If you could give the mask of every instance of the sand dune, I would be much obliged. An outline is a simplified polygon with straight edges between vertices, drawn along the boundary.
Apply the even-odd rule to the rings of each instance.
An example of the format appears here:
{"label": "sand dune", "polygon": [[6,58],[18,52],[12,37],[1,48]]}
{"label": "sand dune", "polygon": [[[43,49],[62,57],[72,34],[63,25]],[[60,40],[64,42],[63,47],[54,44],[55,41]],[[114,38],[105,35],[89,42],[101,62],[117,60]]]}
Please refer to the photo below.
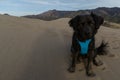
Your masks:
{"label": "sand dune", "polygon": [[97,76],[93,78],[88,78],[85,74],[84,68],[81,64],[77,65],[77,69],[75,73],[71,74],[72,73],[67,72],[68,65],[69,65],[70,54],[70,49],[72,33],[72,29],[70,28],[68,24],[69,18],[64,18],[52,21],[44,21],[35,19],[31,19],[15,17],[0,15],[0,80],[119,80],[120,78],[120,73],[119,69],[120,63],[120,53],[119,55],[120,49],[120,29],[113,29],[105,27],[102,26],[99,31],[96,37],[98,37],[97,42],[98,46],[99,44],[102,40],[110,42],[109,43],[109,54],[113,54],[116,56],[114,57],[110,57],[109,56],[99,57],[104,61],[104,65],[100,67],[94,67],[95,73],[96,71]]}

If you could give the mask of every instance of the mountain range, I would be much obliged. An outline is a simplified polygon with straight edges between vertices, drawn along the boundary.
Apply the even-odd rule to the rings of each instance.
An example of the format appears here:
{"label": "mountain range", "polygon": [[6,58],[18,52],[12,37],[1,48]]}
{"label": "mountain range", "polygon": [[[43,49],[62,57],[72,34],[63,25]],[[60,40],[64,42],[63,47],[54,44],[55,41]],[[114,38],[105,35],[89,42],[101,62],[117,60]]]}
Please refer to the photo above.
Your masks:
{"label": "mountain range", "polygon": [[61,18],[72,18],[76,16],[76,15],[80,15],[89,14],[92,12],[101,16],[104,17],[105,20],[111,22],[120,23],[120,8],[118,7],[114,7],[110,8],[106,7],[98,7],[100,8],[92,9],[83,10],[73,11],[66,11],[54,10],[56,9],[52,10],[51,10],[44,12],[40,14],[34,15],[27,15],[22,17],[24,17],[38,19],[45,20],[50,21],[48,20],[53,20]]}

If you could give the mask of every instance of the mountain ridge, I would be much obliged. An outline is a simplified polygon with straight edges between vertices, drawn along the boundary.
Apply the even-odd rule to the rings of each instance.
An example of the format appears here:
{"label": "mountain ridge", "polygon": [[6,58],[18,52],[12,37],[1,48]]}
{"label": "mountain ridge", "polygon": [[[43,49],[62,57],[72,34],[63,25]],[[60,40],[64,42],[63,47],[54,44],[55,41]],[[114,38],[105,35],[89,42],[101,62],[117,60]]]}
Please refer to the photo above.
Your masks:
{"label": "mountain ridge", "polygon": [[99,15],[103,16],[107,22],[108,21],[113,22],[120,23],[120,8],[118,7],[114,7],[110,8],[106,7],[99,7],[95,9],[77,10],[79,11],[64,11],[53,9],[54,10],[49,10],[40,14],[34,15],[27,15],[22,17],[32,18],[44,20],[47,20],[48,21],[57,19],[62,18],[72,18],[76,16],[76,15],[89,14],[92,12]]}

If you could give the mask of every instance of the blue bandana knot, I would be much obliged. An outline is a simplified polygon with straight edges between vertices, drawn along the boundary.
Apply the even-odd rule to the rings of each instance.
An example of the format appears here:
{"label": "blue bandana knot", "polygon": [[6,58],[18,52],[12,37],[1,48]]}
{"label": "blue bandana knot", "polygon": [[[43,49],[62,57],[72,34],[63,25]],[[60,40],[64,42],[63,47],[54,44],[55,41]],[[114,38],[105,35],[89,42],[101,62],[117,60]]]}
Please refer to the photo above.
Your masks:
{"label": "blue bandana knot", "polygon": [[80,52],[83,56],[84,55],[88,53],[89,45],[91,41],[91,39],[89,39],[84,42],[82,42],[78,40],[78,42],[81,48]]}

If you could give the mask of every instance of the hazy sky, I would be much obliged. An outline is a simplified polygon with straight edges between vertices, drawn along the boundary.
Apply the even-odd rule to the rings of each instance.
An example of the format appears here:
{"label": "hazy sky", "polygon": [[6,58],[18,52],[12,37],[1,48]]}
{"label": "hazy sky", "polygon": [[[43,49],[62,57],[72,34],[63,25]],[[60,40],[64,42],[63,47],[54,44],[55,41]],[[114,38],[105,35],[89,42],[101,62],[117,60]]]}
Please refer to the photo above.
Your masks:
{"label": "hazy sky", "polygon": [[19,16],[29,14],[38,14],[48,10],[56,9],[59,10],[73,10],[88,9],[93,9],[99,7],[120,7],[120,0],[0,0],[0,13],[7,13],[12,15]]}

